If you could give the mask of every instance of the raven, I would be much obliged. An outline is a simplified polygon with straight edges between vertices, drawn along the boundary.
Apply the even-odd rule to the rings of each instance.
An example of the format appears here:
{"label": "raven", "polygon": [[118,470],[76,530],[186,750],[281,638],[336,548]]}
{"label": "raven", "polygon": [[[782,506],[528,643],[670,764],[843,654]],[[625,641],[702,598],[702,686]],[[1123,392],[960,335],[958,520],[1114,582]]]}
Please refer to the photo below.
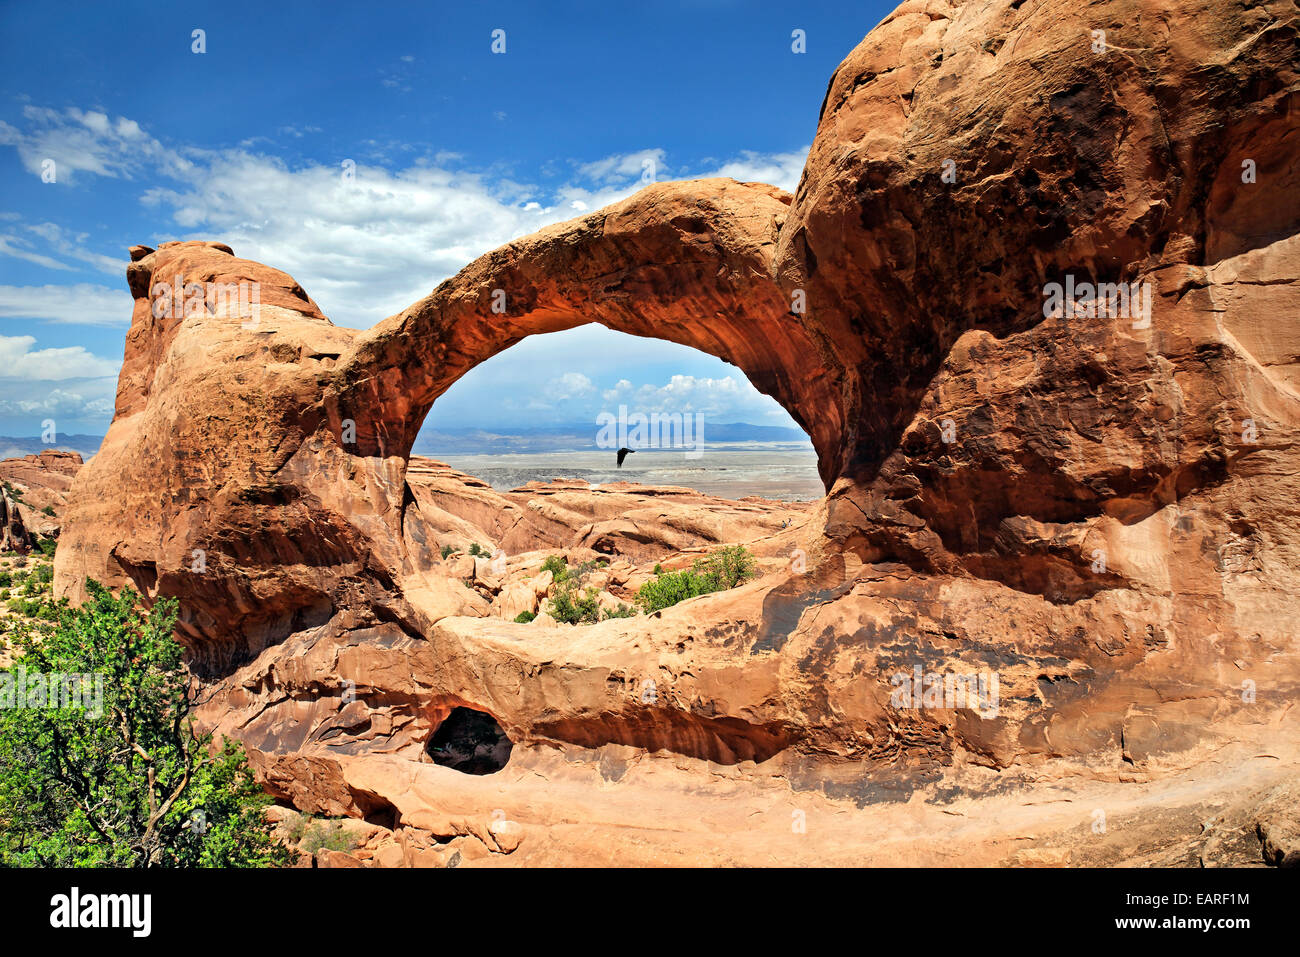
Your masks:
{"label": "raven", "polygon": [[634,452],[634,450],[623,447],[618,450],[617,455],[617,464],[620,469],[627,455]]}

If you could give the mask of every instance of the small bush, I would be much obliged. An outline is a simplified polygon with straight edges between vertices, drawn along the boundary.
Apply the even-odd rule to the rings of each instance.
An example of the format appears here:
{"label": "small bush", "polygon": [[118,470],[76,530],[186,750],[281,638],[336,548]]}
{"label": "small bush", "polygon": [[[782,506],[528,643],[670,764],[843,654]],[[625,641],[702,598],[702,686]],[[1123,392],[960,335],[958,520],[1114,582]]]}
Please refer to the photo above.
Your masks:
{"label": "small bush", "polygon": [[512,620],[516,623],[520,623],[525,624],[534,621],[536,617],[535,613],[527,610],[523,610]]}
{"label": "small bush", "polygon": [[609,563],[608,559],[604,558],[598,558],[593,560],[587,561],[570,568],[566,577],[571,577],[579,581],[584,580],[592,571],[606,567]]}
{"label": "small bush", "polygon": [[13,577],[11,572],[7,570],[0,570],[0,588],[8,588],[13,582]]}
{"label": "small bush", "polygon": [[704,563],[706,573],[717,581],[720,586],[720,590],[734,588],[755,576],[755,561],[753,556],[744,546],[737,545],[726,547],[710,555]]}
{"label": "small bush", "polygon": [[42,513],[48,516],[55,516],[55,511],[52,506],[47,505],[42,508]]}
{"label": "small bush", "polygon": [[557,621],[572,624],[589,624],[599,621],[598,590],[594,587],[588,587],[585,591],[579,592],[577,581],[570,579],[562,583],[556,590],[550,601],[549,614]]}
{"label": "small bush", "polygon": [[289,828],[287,835],[291,843],[296,844],[302,851],[314,855],[323,850],[331,850],[349,852],[355,849],[356,842],[353,836],[344,830],[341,821],[314,820],[304,815]]}
{"label": "small bush", "polygon": [[37,598],[33,599],[27,599],[20,597],[12,597],[7,600],[7,606],[11,612],[26,618],[44,621],[58,621],[59,606],[49,601]]}
{"label": "small bush", "polygon": [[37,548],[45,555],[50,556],[54,556],[57,545],[57,539],[53,537],[44,537],[37,540]]}
{"label": "small bush", "polygon": [[709,556],[695,561],[690,569],[664,573],[656,564],[656,577],[642,586],[637,592],[636,601],[649,614],[690,598],[736,587],[754,576],[754,557],[742,546],[729,546]]}
{"label": "small bush", "polygon": [[488,551],[477,543],[473,543],[469,546],[468,553],[471,556],[488,556]]}
{"label": "small bush", "polygon": [[553,577],[553,581],[557,583],[564,581],[569,577],[569,572],[568,567],[564,559],[557,555],[551,555],[544,561],[541,569],[543,572],[550,571]]}
{"label": "small bush", "polygon": [[636,608],[620,602],[615,609],[609,609],[605,610],[603,616],[604,620],[613,619],[618,619],[634,617],[637,613]]}
{"label": "small bush", "polygon": [[445,560],[455,551],[454,547],[450,545],[444,545],[440,548],[441,558]]}

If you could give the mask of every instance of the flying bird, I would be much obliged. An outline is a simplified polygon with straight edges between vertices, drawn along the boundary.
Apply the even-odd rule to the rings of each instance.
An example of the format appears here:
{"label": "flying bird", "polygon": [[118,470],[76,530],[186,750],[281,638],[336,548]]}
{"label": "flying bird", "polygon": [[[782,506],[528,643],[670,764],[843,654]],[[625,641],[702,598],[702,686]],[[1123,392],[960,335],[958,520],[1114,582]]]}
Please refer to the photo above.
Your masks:
{"label": "flying bird", "polygon": [[627,455],[636,451],[622,446],[617,453],[617,464],[620,469]]}

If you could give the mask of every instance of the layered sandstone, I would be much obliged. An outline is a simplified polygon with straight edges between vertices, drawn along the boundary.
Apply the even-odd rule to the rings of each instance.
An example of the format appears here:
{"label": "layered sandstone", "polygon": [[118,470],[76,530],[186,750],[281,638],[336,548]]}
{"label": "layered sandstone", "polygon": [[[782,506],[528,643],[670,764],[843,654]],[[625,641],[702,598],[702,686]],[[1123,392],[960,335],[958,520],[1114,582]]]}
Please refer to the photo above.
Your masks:
{"label": "layered sandstone", "polygon": [[27,551],[36,546],[40,538],[58,536],[61,516],[75,475],[84,463],[79,453],[56,450],[47,450],[39,453],[0,461],[0,479],[5,485],[0,494],[0,551],[15,550]]}
{"label": "layered sandstone", "polygon": [[[1276,788],[1295,771],[1300,515],[1295,506],[1300,365],[1300,175],[1295,150],[1297,11],[1291,2],[1117,0],[1097,4],[909,0],[866,37],[833,74],[797,193],[725,180],[667,183],[484,255],[410,308],[361,333],[334,327],[292,278],[206,242],[135,248],[128,274],[136,300],[113,425],[101,451],[76,477],[56,564],[58,590],[75,598],[85,575],[181,600],[181,636],[214,695],[204,719],[247,744],[272,791],[304,812],[367,818],[391,864],[462,861],[729,863],[1113,863],[1142,848],[1149,864],[1283,859],[1294,795]],[[776,504],[721,503],[666,490],[531,488],[503,494],[408,455],[424,414],[460,375],[523,337],[591,322],[692,345],[735,363],[809,431],[828,496],[786,525]],[[748,542],[766,561],[756,582],[649,615],[578,627],[514,623],[503,613],[538,598],[540,559],[550,550],[620,562],[624,587],[656,560],[681,561],[725,542]],[[428,745],[459,709],[489,714],[513,747],[502,770],[481,776],[438,764]],[[259,283],[263,311],[255,324],[221,310],[157,319],[150,294],[180,274],[188,282]],[[1044,310],[1044,287],[1064,279],[1150,284],[1151,321]],[[921,673],[997,676],[996,709],[901,702],[898,678]],[[440,546],[477,542],[506,554],[507,570],[441,561]],[[1098,807],[1125,824],[1120,834],[1091,827]],[[1210,808],[1220,830],[1195,825]]]}

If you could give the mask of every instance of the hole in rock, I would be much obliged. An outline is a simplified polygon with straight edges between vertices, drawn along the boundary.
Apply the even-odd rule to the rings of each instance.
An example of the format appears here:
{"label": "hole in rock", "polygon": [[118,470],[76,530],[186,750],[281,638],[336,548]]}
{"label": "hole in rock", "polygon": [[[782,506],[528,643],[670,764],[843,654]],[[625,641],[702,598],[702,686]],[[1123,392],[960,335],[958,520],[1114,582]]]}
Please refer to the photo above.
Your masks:
{"label": "hole in rock", "polygon": [[487,713],[464,707],[455,707],[430,738],[425,749],[434,763],[468,774],[485,775],[502,770],[509,760],[513,744],[495,719]]}
{"label": "hole in rock", "polygon": [[[432,457],[507,493],[529,482],[580,480],[595,486],[621,481],[645,485],[682,487],[732,500],[752,495],[781,500],[814,501],[825,495],[815,450],[806,431],[777,399],[760,391],[758,382],[772,390],[787,377],[778,356],[761,351],[749,358],[750,372],[717,356],[678,342],[629,334],[594,324],[529,336],[466,370],[430,407],[411,448],[414,455]],[[621,446],[634,451],[619,460]]]}

